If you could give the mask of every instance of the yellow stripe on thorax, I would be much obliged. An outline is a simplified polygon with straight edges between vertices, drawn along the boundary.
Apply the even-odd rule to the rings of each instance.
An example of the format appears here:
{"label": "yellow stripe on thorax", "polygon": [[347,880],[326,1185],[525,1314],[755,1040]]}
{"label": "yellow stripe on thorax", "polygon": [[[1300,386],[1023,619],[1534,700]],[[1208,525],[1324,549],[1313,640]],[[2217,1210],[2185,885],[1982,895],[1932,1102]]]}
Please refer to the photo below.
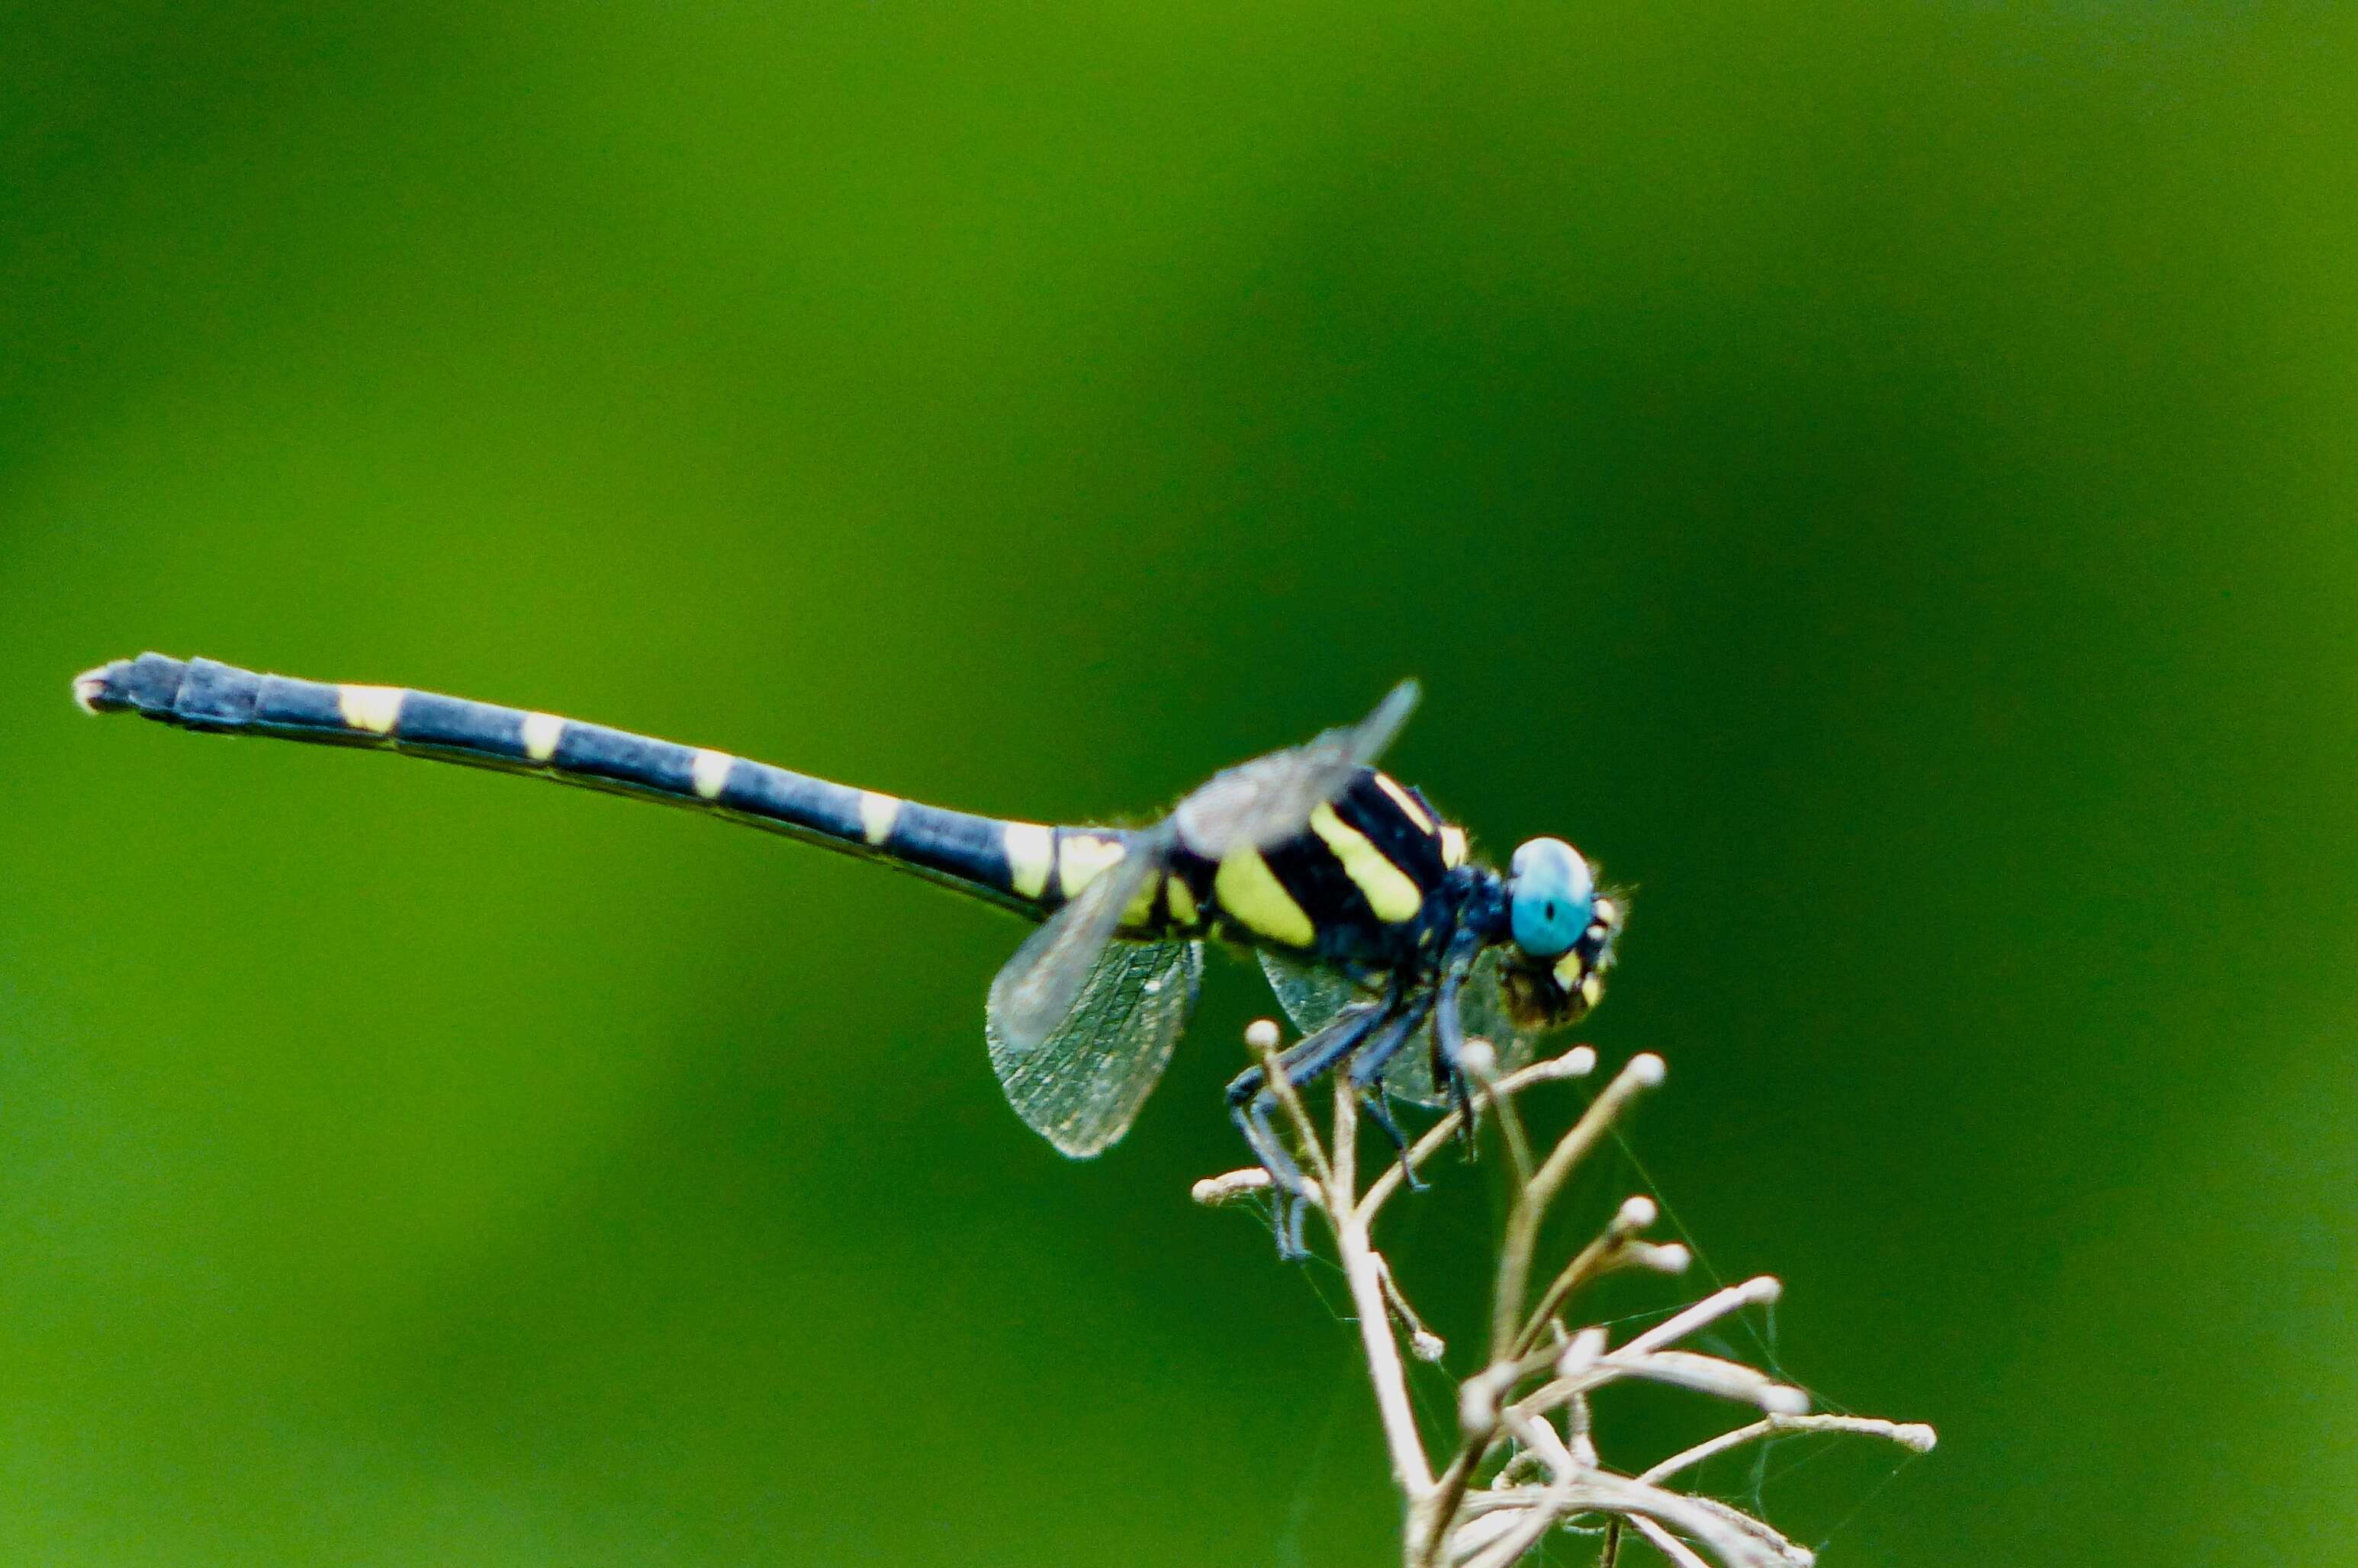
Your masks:
{"label": "yellow stripe on thorax", "polygon": [[1366,836],[1341,820],[1328,805],[1322,804],[1313,812],[1308,824],[1337,859],[1347,875],[1359,890],[1376,918],[1390,925],[1413,920],[1422,908],[1423,894],[1412,879],[1384,855]]}
{"label": "yellow stripe on thorax", "polygon": [[1408,790],[1387,774],[1379,772],[1372,774],[1376,783],[1423,833],[1431,834],[1434,829],[1434,824],[1426,811]]}
{"label": "yellow stripe on thorax", "polygon": [[1215,877],[1215,891],[1224,913],[1251,932],[1300,950],[1314,946],[1316,932],[1312,921],[1272,872],[1259,850],[1248,845],[1232,849],[1220,860]]}

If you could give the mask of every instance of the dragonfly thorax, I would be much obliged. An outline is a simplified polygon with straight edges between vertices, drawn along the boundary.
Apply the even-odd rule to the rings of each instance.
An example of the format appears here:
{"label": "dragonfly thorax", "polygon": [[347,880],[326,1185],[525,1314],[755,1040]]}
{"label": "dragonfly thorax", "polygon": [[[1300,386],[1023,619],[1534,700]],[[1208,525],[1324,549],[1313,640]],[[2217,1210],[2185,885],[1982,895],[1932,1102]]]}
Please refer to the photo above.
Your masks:
{"label": "dragonfly thorax", "polygon": [[1308,813],[1305,825],[1268,843],[1228,843],[1214,857],[1201,852],[1183,831],[1171,853],[1168,874],[1186,890],[1178,905],[1191,910],[1204,934],[1238,945],[1305,956],[1343,968],[1391,969],[1414,962],[1450,922],[1466,853],[1465,835],[1440,816],[1419,794],[1372,768],[1361,768],[1343,789]]}

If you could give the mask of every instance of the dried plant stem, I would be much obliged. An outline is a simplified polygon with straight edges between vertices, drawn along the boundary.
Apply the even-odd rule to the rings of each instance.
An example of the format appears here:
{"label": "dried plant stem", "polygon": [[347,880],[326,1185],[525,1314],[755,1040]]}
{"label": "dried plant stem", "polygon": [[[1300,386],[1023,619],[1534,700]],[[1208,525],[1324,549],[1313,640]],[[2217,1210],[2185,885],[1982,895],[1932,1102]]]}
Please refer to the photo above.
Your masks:
{"label": "dried plant stem", "polygon": [[1337,1092],[1333,1154],[1322,1148],[1306,1109],[1275,1059],[1276,1028],[1256,1024],[1247,1040],[1259,1050],[1271,1086],[1302,1141],[1304,1166],[1336,1240],[1342,1268],[1349,1285],[1396,1482],[1412,1498],[1432,1488],[1431,1467],[1415,1421],[1392,1324],[1394,1298],[1405,1303],[1371,1240],[1368,1217],[1362,1214],[1349,1187],[1356,1173],[1356,1105],[1349,1092]]}
{"label": "dried plant stem", "polygon": [[1379,1260],[1364,1228],[1348,1217],[1335,1230],[1341,1263],[1348,1280],[1395,1477],[1407,1496],[1415,1498],[1430,1491],[1433,1484],[1430,1465],[1415,1421],[1379,1265]]}
{"label": "dried plant stem", "polygon": [[1510,1213],[1500,1251],[1493,1322],[1494,1357],[1503,1359],[1511,1356],[1541,1222],[1572,1169],[1586,1155],[1639,1091],[1660,1084],[1664,1070],[1661,1058],[1650,1054],[1632,1058],[1550,1154],[1545,1163],[1521,1186]]}
{"label": "dried plant stem", "polygon": [[1690,1448],[1645,1470],[1636,1479],[1653,1484],[1747,1443],[1773,1436],[1815,1433],[1841,1433],[1881,1437],[1920,1454],[1930,1452],[1937,1441],[1933,1427],[1920,1423],[1898,1423],[1879,1419],[1827,1414],[1771,1415],[1751,1424],[1725,1433]]}
{"label": "dried plant stem", "polygon": [[[1247,1034],[1293,1136],[1305,1194],[1282,1193],[1258,1166],[1197,1182],[1195,1200],[1215,1205],[1271,1191],[1285,1226],[1297,1201],[1314,1208],[1329,1230],[1351,1294],[1379,1422],[1403,1502],[1402,1560],[1407,1568],[1507,1568],[1562,1527],[1585,1519],[1606,1524],[1604,1563],[1617,1558],[1625,1526],[1682,1568],[1807,1568],[1812,1555],[1748,1513],[1661,1485],[1716,1455],[1754,1442],[1797,1433],[1843,1433],[1878,1437],[1922,1453],[1935,1442],[1930,1426],[1807,1412],[1807,1394],[1744,1364],[1676,1348],[1682,1340],[1746,1306],[1776,1299],[1778,1281],[1764,1275],[1718,1291],[1615,1347],[1603,1326],[1568,1327],[1561,1315],[1584,1287],[1612,1272],[1637,1269],[1678,1274],[1692,1260],[1685,1247],[1643,1239],[1660,1215],[1651,1198],[1633,1195],[1525,1306],[1544,1220],[1569,1177],[1639,1096],[1664,1079],[1660,1057],[1633,1057],[1545,1155],[1536,1161],[1515,1099],[1523,1091],[1592,1072],[1596,1057],[1585,1046],[1500,1076],[1487,1043],[1468,1042],[1465,1062],[1481,1108],[1496,1119],[1517,1190],[1494,1263],[1488,1361],[1459,1382],[1458,1440],[1437,1472],[1410,1398],[1400,1336],[1428,1361],[1444,1351],[1411,1304],[1372,1234],[1387,1202],[1458,1130],[1464,1112],[1454,1108],[1357,1192],[1358,1107],[1347,1087],[1337,1086],[1326,1137],[1278,1065],[1278,1027],[1261,1020]],[[1670,1384],[1753,1407],[1759,1417],[1631,1476],[1605,1465],[1592,1435],[1588,1399],[1596,1389],[1623,1380]]]}
{"label": "dried plant stem", "polygon": [[[1412,1144],[1407,1155],[1392,1162],[1370,1184],[1359,1205],[1371,1224],[1375,1215],[1400,1187],[1410,1172],[1420,1170],[1431,1156],[1455,1136],[1462,1122],[1462,1112],[1453,1107]],[[1509,1097],[1536,1085],[1584,1077],[1594,1069],[1596,1055],[1592,1048],[1581,1044],[1556,1057],[1541,1059],[1498,1080],[1496,1093]]]}

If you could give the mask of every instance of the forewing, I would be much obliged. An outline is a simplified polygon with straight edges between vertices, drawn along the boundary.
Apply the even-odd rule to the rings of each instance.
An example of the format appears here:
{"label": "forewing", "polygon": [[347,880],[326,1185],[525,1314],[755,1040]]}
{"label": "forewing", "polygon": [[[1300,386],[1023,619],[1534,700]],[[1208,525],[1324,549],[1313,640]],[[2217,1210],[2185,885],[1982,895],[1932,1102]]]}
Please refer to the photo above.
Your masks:
{"label": "forewing", "polygon": [[1192,941],[1148,943],[1105,942],[1084,974],[1076,1000],[1059,1023],[1033,1047],[1018,1048],[1002,1034],[995,1013],[986,1021],[990,1063],[1010,1102],[1023,1119],[1067,1157],[1085,1158],[1097,1155],[1122,1137],[1163,1070],[1195,1000],[1202,968],[1202,944]]}
{"label": "forewing", "polygon": [[1065,1021],[1128,906],[1162,860],[1162,840],[1152,835],[1140,835],[1121,860],[1097,874],[1076,896],[1033,933],[994,978],[989,993],[987,1017],[995,1039],[1005,1039],[1012,1050],[1028,1051],[1040,1046]]}
{"label": "forewing", "polygon": [[1238,846],[1267,847],[1302,832],[1314,809],[1342,793],[1358,769],[1374,764],[1395,738],[1420,697],[1415,681],[1403,680],[1357,725],[1327,730],[1304,744],[1257,758],[1217,773],[1182,802],[1172,817],[1183,840],[1193,852],[1214,860]]}

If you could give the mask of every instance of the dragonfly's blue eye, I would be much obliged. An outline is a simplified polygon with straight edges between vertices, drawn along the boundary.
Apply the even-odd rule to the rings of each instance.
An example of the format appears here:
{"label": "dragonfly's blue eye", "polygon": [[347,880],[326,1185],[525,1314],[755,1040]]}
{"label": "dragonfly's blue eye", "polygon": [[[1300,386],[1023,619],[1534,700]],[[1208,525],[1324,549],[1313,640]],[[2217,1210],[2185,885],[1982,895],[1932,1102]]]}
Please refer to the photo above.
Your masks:
{"label": "dragonfly's blue eye", "polygon": [[1594,876],[1586,860],[1569,845],[1556,838],[1536,838],[1520,845],[1512,860],[1509,887],[1511,932],[1518,946],[1533,957],[1552,958],[1569,950],[1592,920],[1595,893]]}

